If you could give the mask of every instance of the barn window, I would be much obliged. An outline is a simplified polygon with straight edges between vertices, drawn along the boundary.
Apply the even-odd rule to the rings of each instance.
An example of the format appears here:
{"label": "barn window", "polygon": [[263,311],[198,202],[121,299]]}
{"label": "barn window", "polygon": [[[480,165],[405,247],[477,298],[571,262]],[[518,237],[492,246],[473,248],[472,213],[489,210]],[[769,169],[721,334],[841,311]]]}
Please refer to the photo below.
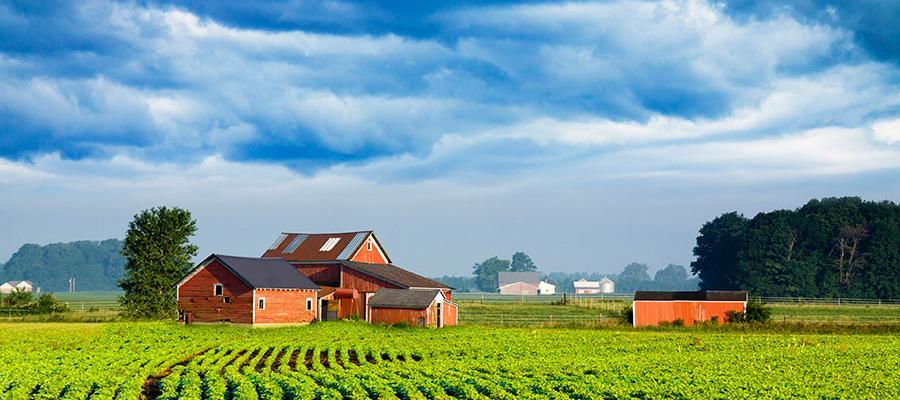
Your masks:
{"label": "barn window", "polygon": [[224,285],[216,283],[218,284],[214,284],[214,296],[223,296],[223,286]]}
{"label": "barn window", "polygon": [[306,310],[311,312],[313,304],[313,300],[311,298],[307,298],[306,301]]}
{"label": "barn window", "polygon": [[231,297],[224,297],[223,299],[223,303],[227,304],[231,304]]}
{"label": "barn window", "polygon": [[367,242],[367,251],[372,251],[372,242],[371,240]]}
{"label": "barn window", "polygon": [[263,310],[265,309],[265,298],[259,298],[258,301],[258,309]]}
{"label": "barn window", "polygon": [[339,241],[341,237],[330,237],[320,249],[320,251],[324,252],[331,251]]}

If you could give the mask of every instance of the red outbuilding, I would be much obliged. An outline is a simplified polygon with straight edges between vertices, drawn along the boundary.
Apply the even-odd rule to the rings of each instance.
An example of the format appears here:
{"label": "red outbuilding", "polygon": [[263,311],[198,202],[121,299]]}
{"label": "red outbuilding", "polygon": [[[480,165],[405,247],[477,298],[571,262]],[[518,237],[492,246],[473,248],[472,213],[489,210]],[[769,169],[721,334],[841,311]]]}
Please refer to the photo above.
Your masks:
{"label": "red outbuilding", "polygon": [[444,297],[442,290],[416,289],[394,289],[382,288],[369,299],[369,321],[374,324],[406,324],[412,326],[442,327],[446,325],[457,325],[458,306]]}
{"label": "red outbuilding", "polygon": [[745,313],[748,299],[748,291],[711,291],[677,292],[637,291],[634,296],[633,307],[633,326],[657,326],[661,323],[680,320],[687,326],[715,318],[722,322],[726,321],[726,313],[730,311]]}
{"label": "red outbuilding", "polygon": [[204,323],[227,322],[239,324],[265,325],[300,324],[312,322],[317,316],[317,295],[319,287],[284,260],[240,257],[213,254],[203,261],[175,285],[180,320],[186,323]]}

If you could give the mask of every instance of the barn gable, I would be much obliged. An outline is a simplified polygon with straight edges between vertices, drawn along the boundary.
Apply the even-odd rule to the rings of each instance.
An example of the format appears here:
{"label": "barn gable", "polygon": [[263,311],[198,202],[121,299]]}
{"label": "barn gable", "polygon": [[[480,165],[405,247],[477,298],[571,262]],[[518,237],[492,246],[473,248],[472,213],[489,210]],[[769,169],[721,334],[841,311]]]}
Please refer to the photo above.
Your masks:
{"label": "barn gable", "polygon": [[281,258],[288,261],[337,261],[390,262],[390,258],[373,231],[360,231],[356,232],[330,233],[282,233],[269,248],[263,253],[263,258]]}

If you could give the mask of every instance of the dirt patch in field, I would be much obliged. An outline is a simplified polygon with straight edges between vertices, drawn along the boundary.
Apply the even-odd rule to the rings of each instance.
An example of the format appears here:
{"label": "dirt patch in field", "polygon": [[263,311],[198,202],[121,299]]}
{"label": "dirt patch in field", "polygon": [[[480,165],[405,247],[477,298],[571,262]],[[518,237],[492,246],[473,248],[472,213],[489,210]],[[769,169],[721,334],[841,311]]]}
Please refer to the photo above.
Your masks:
{"label": "dirt patch in field", "polygon": [[267,360],[272,354],[273,353],[275,348],[273,347],[269,347],[263,355],[259,360],[255,367],[256,372],[260,372],[265,368],[265,364]]}
{"label": "dirt patch in field", "polygon": [[278,370],[282,363],[282,360],[287,350],[287,348],[282,348],[275,356],[275,358],[271,364],[270,365],[270,369],[273,371],[278,371]]}
{"label": "dirt patch in field", "polygon": [[357,352],[355,350],[351,349],[348,352],[349,361],[353,364],[359,367],[360,363]]}
{"label": "dirt patch in field", "polygon": [[[179,366],[184,366],[188,364],[196,357],[202,356],[211,349],[206,349],[193,354],[173,364],[157,374],[152,374],[146,378],[142,386],[141,396],[140,399],[155,399],[161,394],[160,381],[171,374],[174,367]],[[90,398],[90,395],[85,398]]]}
{"label": "dirt patch in field", "polygon": [[304,363],[307,370],[312,370],[313,358],[313,349],[308,349],[305,355],[305,358]]}
{"label": "dirt patch in field", "polygon": [[301,351],[301,349],[294,349],[291,354],[289,360],[288,364],[289,368],[292,372],[297,370],[296,363]]}

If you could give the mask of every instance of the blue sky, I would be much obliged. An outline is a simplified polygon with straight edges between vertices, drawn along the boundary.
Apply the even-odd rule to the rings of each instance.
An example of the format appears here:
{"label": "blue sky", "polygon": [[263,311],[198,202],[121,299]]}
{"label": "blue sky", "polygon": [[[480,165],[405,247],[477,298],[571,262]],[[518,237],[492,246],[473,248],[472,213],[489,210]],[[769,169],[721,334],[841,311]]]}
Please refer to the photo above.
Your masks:
{"label": "blue sky", "polygon": [[900,200],[900,9],[892,1],[830,2],[708,1],[498,2],[370,2],[316,1],[118,2],[89,0],[77,2],[2,2],[0,10],[0,260],[24,243],[122,237],[128,219],[141,208],[164,204],[187,207],[198,216],[200,251],[255,256],[282,231],[376,229],[396,260],[428,275],[468,273],[473,262],[525,249],[544,270],[614,272],[630,261],[687,264],[699,225],[723,212],[738,210],[749,215],[774,208],[796,207],[812,197],[853,195],[880,200]]}

